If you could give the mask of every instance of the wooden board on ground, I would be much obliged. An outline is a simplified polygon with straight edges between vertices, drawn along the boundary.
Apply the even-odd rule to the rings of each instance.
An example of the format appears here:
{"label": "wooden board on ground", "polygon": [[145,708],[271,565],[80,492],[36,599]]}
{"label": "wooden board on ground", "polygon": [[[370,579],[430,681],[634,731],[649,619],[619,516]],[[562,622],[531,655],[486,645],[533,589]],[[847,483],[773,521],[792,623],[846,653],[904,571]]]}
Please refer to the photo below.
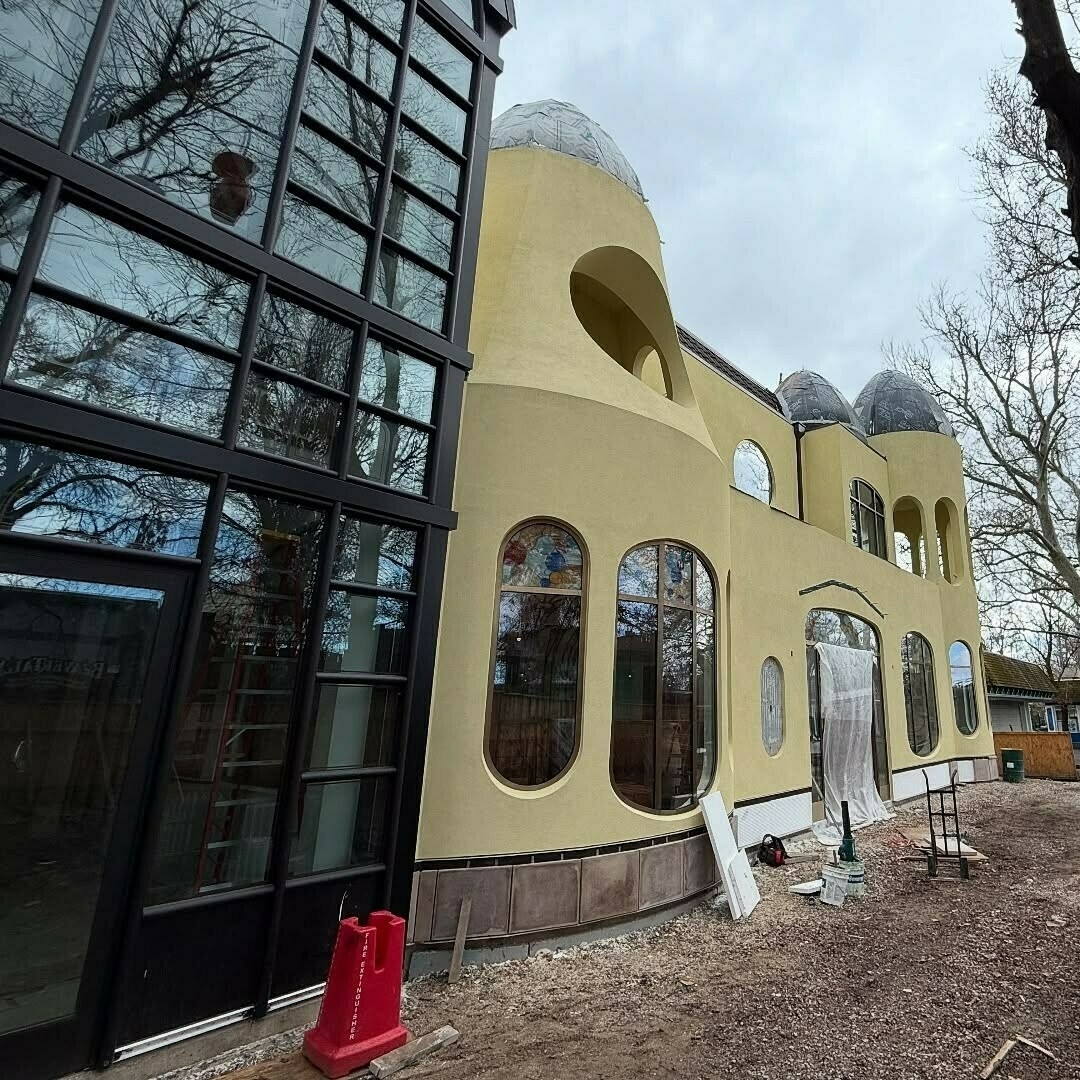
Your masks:
{"label": "wooden board on ground", "polygon": [[[904,837],[925,852],[929,852],[931,848],[931,843],[929,830],[925,828],[908,828],[899,830]],[[955,857],[954,846],[954,838],[950,837],[946,843],[941,837],[937,837],[937,854],[941,857]],[[977,862],[986,861],[988,857],[968,845],[961,843],[961,854],[971,862]]]}
{"label": "wooden board on ground", "polygon": [[306,1060],[299,1050],[286,1056],[273,1058],[261,1064],[250,1066],[238,1072],[228,1074],[221,1080],[324,1080],[323,1074]]}
{"label": "wooden board on ground", "polygon": [[471,897],[464,897],[461,902],[454,944],[448,976],[448,983],[453,984],[459,980],[462,965],[468,925],[471,913]]}
{"label": "wooden board on ground", "polygon": [[457,1042],[459,1038],[459,1032],[451,1026],[447,1025],[409,1042],[395,1050],[371,1062],[370,1069],[371,1075],[378,1080],[391,1076],[433,1053]]}

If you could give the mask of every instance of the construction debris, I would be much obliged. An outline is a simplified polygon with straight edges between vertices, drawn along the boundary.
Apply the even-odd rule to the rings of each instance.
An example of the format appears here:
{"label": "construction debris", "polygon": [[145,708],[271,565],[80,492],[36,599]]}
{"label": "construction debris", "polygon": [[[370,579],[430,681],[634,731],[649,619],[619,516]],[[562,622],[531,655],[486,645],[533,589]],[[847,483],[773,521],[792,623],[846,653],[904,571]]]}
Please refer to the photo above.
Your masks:
{"label": "construction debris", "polygon": [[372,1076],[378,1080],[391,1076],[431,1054],[457,1042],[460,1034],[454,1027],[446,1025],[419,1038],[371,1062],[369,1067]]}
{"label": "construction debris", "polygon": [[1022,1044],[1039,1052],[1052,1060],[1057,1061],[1057,1056],[1041,1045],[1020,1035],[1016,1035],[1006,1040],[1001,1047],[980,1074],[980,1080],[988,1080],[1000,1067],[1006,1058],[1016,1046]]}

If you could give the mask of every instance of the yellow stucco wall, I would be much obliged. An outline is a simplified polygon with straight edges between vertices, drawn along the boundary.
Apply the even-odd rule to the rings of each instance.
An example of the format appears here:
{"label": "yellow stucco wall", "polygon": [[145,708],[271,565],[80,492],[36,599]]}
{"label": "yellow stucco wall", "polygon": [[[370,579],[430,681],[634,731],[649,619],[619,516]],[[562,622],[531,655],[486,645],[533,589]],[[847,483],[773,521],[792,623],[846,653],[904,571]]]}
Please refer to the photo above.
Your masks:
{"label": "yellow stucco wall", "polygon": [[[932,521],[937,498],[951,498],[962,520],[964,497],[958,445],[943,435],[917,433],[878,436],[868,445],[838,426],[808,431],[802,438],[805,521],[799,521],[796,435],[789,421],[679,347],[665,289],[659,237],[648,208],[623,185],[597,168],[548,150],[499,150],[490,157],[471,342],[477,360],[467,388],[459,451],[456,503],[461,525],[450,538],[418,852],[419,859],[493,855],[599,845],[672,833],[701,823],[699,811],[659,816],[632,808],[616,796],[609,779],[617,570],[626,551],[648,540],[673,539],[695,547],[714,568],[717,583],[720,757],[714,783],[730,803],[810,786],[804,621],[814,606],[844,609],[874,624],[880,633],[891,767],[994,753],[984,698],[980,690],[980,727],[973,738],[959,735],[953,720],[947,646],[957,638],[967,640],[978,665],[979,626],[970,572],[951,584],[936,574]],[[544,788],[523,791],[502,783],[486,764],[484,745],[501,544],[516,524],[538,516],[565,522],[583,539],[587,559],[581,711],[576,759],[560,778]],[[856,475],[875,486],[890,518],[896,499],[911,495],[923,508],[934,574],[924,580],[851,545],[847,486]],[[662,358],[673,401],[647,367],[642,380],[610,354],[623,347],[585,330],[571,300],[570,277],[576,266],[627,302]],[[907,746],[899,641],[911,629],[924,634],[934,649],[941,737],[933,756],[917,760]],[[785,744],[772,759],[762,747],[759,696],[760,665],[769,654],[781,660],[785,675]],[[747,438],[766,450],[775,480],[772,507],[731,488],[733,448]],[[833,578],[857,588],[885,614],[880,616],[855,592],[835,586],[799,594]],[[628,321],[620,331],[632,357],[642,330]]]}

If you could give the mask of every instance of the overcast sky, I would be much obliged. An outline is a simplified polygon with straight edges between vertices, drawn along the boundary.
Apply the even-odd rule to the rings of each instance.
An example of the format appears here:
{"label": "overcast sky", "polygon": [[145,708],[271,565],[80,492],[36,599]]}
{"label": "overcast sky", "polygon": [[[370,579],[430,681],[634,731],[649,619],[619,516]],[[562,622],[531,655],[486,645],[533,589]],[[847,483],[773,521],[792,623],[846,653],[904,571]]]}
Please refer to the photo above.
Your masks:
{"label": "overcast sky", "polygon": [[518,28],[504,41],[505,70],[498,83],[496,109],[551,96],[574,103],[612,135],[637,171],[659,228],[675,317],[767,386],[799,366],[820,370],[851,398],[881,365],[882,342],[922,338],[916,307],[937,280],[972,288],[983,257],[984,234],[971,196],[972,174],[962,150],[987,129],[982,83],[990,69],[1016,60],[1021,46],[1011,0],[816,0],[775,0],[771,5],[732,0],[517,0]]}

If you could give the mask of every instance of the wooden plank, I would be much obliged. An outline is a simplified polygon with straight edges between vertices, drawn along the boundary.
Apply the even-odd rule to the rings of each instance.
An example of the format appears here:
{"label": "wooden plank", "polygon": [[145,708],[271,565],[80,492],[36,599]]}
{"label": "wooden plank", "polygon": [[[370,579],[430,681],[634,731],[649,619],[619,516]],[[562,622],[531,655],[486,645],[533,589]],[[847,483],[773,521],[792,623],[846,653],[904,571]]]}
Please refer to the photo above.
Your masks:
{"label": "wooden plank", "polygon": [[324,1080],[323,1074],[307,1061],[299,1050],[284,1057],[276,1057],[260,1064],[250,1066],[238,1072],[229,1074],[222,1080]]}
{"label": "wooden plank", "polygon": [[980,1074],[980,1080],[988,1080],[995,1073],[1011,1050],[1017,1045],[1017,1039],[1008,1039],[990,1061]]}
{"label": "wooden plank", "polygon": [[459,980],[462,964],[468,925],[471,912],[471,897],[466,897],[462,899],[456,931],[454,944],[448,976],[448,983],[453,984]]}
{"label": "wooden plank", "polygon": [[1024,756],[1025,777],[1072,780],[1077,780],[1078,774],[1071,736],[1069,732],[996,732],[993,737],[998,760],[999,773],[1003,772],[1000,751],[1005,748],[1022,750]]}
{"label": "wooden plank", "polygon": [[451,1026],[447,1025],[414,1040],[383,1056],[372,1061],[369,1067],[372,1076],[379,1080],[391,1076],[421,1059],[458,1041],[460,1033]]}
{"label": "wooden plank", "polygon": [[1039,1044],[1022,1036],[1015,1036],[1016,1041],[1041,1053],[1051,1059],[1057,1061],[1058,1059],[1055,1054]]}

